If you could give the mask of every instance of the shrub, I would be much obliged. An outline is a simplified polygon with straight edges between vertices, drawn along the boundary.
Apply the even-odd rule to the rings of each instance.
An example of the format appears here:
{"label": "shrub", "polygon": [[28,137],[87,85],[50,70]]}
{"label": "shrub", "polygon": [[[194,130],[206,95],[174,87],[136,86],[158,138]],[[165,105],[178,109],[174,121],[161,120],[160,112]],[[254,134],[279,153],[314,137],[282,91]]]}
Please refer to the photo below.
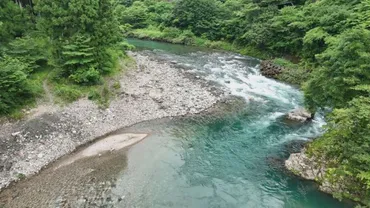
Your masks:
{"label": "shrub", "polygon": [[282,73],[278,76],[278,79],[292,84],[299,85],[299,86],[303,84],[308,79],[309,75],[309,71],[303,67],[297,64],[293,64],[293,63],[287,60],[281,58],[277,58],[273,60],[274,63],[280,66],[284,67],[284,69]]}
{"label": "shrub", "polygon": [[180,33],[182,33],[180,29],[172,27],[167,27],[169,28],[165,28],[163,31],[164,35],[164,39],[165,38],[173,39],[176,38],[182,34]]}
{"label": "shrub", "polygon": [[112,87],[117,90],[121,88],[121,86],[120,82],[116,81],[113,85]]}
{"label": "shrub", "polygon": [[71,75],[70,76],[71,80],[79,84],[95,84],[99,83],[100,79],[100,74],[95,68],[91,68],[87,70],[81,69],[77,70],[76,72]]}
{"label": "shrub", "polygon": [[39,37],[35,38],[28,36],[22,38],[18,38],[11,42],[10,41],[10,46],[7,52],[9,56],[19,59],[22,62],[27,64],[29,72],[39,69],[41,66],[45,66],[50,55],[49,50],[49,46],[46,38]]}
{"label": "shrub", "polygon": [[56,91],[56,95],[60,97],[64,100],[70,102],[72,102],[78,100],[82,95],[81,91],[78,90],[66,85],[62,85],[62,86],[57,87]]}
{"label": "shrub", "polygon": [[34,94],[32,86],[29,83],[27,79],[27,75],[25,72],[27,69],[27,65],[21,62],[17,59],[6,57],[0,61],[0,114],[7,114],[11,112],[16,108],[26,103],[29,99],[33,98],[33,94]]}
{"label": "shrub", "polygon": [[88,99],[91,100],[97,100],[101,99],[101,97],[100,93],[96,90],[91,90],[88,95]]}
{"label": "shrub", "polygon": [[176,39],[180,40],[178,41],[186,45],[193,45],[195,41],[195,37],[194,33],[189,30],[186,30],[182,31],[181,35]]}

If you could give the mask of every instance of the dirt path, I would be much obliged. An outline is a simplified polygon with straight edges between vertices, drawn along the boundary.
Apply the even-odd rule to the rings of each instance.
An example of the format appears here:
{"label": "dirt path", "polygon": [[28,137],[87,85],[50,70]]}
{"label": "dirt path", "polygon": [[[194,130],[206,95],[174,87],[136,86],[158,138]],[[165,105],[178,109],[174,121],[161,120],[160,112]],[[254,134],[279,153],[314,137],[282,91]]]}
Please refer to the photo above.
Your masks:
{"label": "dirt path", "polygon": [[50,73],[49,73],[43,82],[43,87],[45,95],[46,98],[48,103],[53,104],[54,104],[54,95],[52,94],[48,85],[48,80],[50,76]]}

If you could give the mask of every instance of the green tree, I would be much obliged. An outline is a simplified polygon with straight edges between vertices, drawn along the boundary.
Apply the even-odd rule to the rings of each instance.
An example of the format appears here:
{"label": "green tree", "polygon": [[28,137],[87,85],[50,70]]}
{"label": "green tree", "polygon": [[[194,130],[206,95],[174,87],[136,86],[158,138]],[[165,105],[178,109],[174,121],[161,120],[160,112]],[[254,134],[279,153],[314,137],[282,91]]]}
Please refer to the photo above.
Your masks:
{"label": "green tree", "polygon": [[181,0],[176,3],[173,12],[173,25],[182,29],[190,29],[195,35],[199,35],[206,34],[208,38],[213,39],[218,38],[217,30],[219,30],[220,22],[219,16],[221,12],[219,5],[216,1],[212,0],[200,0],[196,1],[190,0]]}
{"label": "green tree", "polygon": [[16,37],[22,37],[29,29],[33,28],[33,24],[31,20],[31,16],[28,9],[22,9],[11,0],[2,0],[0,3],[0,20],[1,24],[0,29],[0,44],[5,44],[7,43]]}
{"label": "green tree", "polygon": [[70,41],[65,43],[62,50],[63,60],[63,72],[62,70],[63,75],[70,78],[74,81],[78,83],[85,84],[95,84],[99,81],[100,73],[95,69],[98,64],[94,58],[94,47],[91,46],[91,38],[86,36],[80,35],[76,35],[76,37],[73,37]]}
{"label": "green tree", "polygon": [[[88,48],[92,48],[91,52],[93,56],[88,58],[93,58],[96,65],[96,69],[100,74],[109,72],[115,64],[116,60],[113,59],[111,52],[118,44],[121,41],[119,25],[114,12],[115,8],[111,0],[63,0],[59,1],[49,0],[43,0],[36,4],[35,9],[40,15],[38,22],[38,28],[50,38],[53,46],[53,55],[56,66],[65,67],[64,71],[73,71],[68,64],[66,65],[66,59],[70,58],[70,54],[65,52],[63,46],[66,43],[73,45],[80,45],[82,42],[72,43],[80,40],[76,36],[82,36],[91,38]],[[81,64],[86,64],[85,67],[78,67],[73,70],[81,72],[82,68],[90,71],[90,63],[86,63],[82,60]],[[93,74],[96,75],[95,71]]]}
{"label": "green tree", "polygon": [[9,43],[9,49],[6,51],[9,56],[16,58],[28,66],[28,74],[43,67],[47,65],[47,62],[50,55],[49,52],[50,50],[47,39],[36,33],[36,37],[26,36],[21,38],[17,38]]}
{"label": "green tree", "polygon": [[358,28],[348,30],[335,37],[330,38],[328,41],[328,48],[322,53],[317,55],[317,59],[321,62],[321,67],[313,71],[309,80],[304,87],[307,104],[312,108],[319,107],[342,107],[346,106],[347,102],[360,95],[369,96],[368,92],[358,91],[356,87],[370,83],[370,41],[366,41],[370,39],[370,31],[362,28]]}
{"label": "green tree", "polygon": [[137,28],[143,28],[147,26],[148,25],[147,20],[148,22],[148,10],[146,6],[143,2],[137,1],[135,1],[132,6],[126,8],[122,6],[118,8],[119,12],[119,22],[122,24],[130,24],[134,29]]}

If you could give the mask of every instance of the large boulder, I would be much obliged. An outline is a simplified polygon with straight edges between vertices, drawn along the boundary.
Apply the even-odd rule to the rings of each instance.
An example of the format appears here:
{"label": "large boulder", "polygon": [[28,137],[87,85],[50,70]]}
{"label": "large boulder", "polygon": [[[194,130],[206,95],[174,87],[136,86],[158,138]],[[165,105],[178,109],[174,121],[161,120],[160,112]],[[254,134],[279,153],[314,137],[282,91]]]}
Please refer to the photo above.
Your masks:
{"label": "large boulder", "polygon": [[323,175],[325,170],[315,162],[314,158],[312,158],[308,157],[305,153],[305,151],[303,151],[299,153],[295,153],[291,154],[289,158],[285,162],[285,167],[292,172],[297,175],[308,180],[315,180],[321,178],[322,178]]}
{"label": "large boulder", "polygon": [[262,61],[260,65],[260,70],[262,75],[267,77],[270,78],[276,78],[284,69],[284,68],[275,64],[271,61],[267,60],[268,61]]}
{"label": "large boulder", "polygon": [[291,121],[301,122],[305,122],[310,120],[313,119],[313,114],[309,112],[303,108],[299,108],[292,111],[287,114],[286,119],[287,119]]}
{"label": "large boulder", "polygon": [[319,185],[319,189],[324,192],[329,194],[338,193],[348,192],[345,191],[344,182],[336,181],[335,183],[329,182],[325,175],[327,170],[324,162],[317,162],[317,159],[314,157],[309,157],[306,153],[305,148],[299,153],[295,153],[291,154],[289,158],[285,162],[285,167],[294,174],[307,180],[316,181]]}

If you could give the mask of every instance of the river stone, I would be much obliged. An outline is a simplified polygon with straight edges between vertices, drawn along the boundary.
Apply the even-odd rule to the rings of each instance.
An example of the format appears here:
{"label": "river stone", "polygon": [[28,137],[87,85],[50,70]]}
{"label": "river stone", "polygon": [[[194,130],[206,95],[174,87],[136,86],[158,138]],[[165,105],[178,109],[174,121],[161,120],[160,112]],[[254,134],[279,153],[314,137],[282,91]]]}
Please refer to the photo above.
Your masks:
{"label": "river stone", "polygon": [[302,108],[298,108],[288,113],[288,116],[287,114],[286,118],[291,121],[304,122],[311,120],[313,117],[313,115],[309,112],[306,110]]}

